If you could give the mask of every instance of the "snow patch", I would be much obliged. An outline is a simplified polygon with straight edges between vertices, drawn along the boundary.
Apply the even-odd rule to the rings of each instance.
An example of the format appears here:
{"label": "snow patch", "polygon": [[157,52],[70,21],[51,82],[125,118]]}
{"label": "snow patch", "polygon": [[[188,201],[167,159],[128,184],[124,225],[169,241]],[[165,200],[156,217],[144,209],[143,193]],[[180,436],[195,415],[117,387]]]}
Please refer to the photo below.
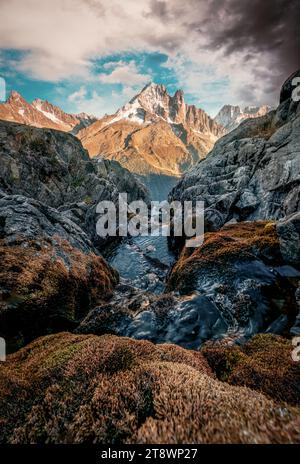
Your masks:
{"label": "snow patch", "polygon": [[36,106],[36,109],[39,111],[46,117],[55,123],[56,123],[60,124],[64,122],[62,121],[55,116],[54,114],[41,109],[41,107],[40,106]]}

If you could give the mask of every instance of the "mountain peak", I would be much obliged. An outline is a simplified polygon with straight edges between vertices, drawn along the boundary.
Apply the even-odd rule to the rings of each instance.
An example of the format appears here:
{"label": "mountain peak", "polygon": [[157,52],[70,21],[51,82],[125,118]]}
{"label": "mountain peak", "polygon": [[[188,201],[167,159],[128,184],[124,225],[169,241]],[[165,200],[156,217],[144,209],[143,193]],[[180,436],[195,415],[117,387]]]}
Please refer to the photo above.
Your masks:
{"label": "mountain peak", "polygon": [[250,118],[255,118],[263,116],[269,112],[272,108],[266,105],[258,106],[247,106],[242,110],[239,106],[235,106],[227,104],[223,106],[214,119],[218,123],[223,126],[226,130],[230,131],[234,129],[244,120]]}
{"label": "mountain peak", "polygon": [[26,100],[24,99],[20,93],[14,90],[13,89],[10,93],[8,100],[7,98],[7,103],[15,103],[17,102],[21,104],[27,104]]}
{"label": "mountain peak", "polygon": [[181,89],[180,89],[176,90],[176,91],[173,98],[176,99],[182,99],[183,101],[184,97],[184,91]]}
{"label": "mountain peak", "polygon": [[224,128],[212,120],[204,110],[191,105],[186,104],[184,98],[184,92],[179,88],[172,97],[168,92],[165,85],[149,82],[143,89],[126,104],[113,115],[109,117],[104,121],[104,125],[110,125],[121,120],[126,120],[136,124],[149,124],[160,121],[164,121],[169,124],[172,129],[174,125],[181,125],[192,131],[206,134],[210,134],[214,137],[218,137],[224,134]]}
{"label": "mountain peak", "polygon": [[47,100],[44,100],[40,98],[37,98],[33,100],[32,103],[33,106],[42,105],[44,103],[48,103]]}
{"label": "mountain peak", "polygon": [[86,127],[92,123],[95,122],[96,118],[88,115],[74,115],[66,113],[59,107],[54,105],[48,101],[37,98],[33,100],[31,104],[24,99],[21,94],[14,90],[12,90],[5,104],[0,103],[0,119],[6,120],[39,127],[45,127],[69,132],[79,127]]}
{"label": "mountain peak", "polygon": [[140,92],[131,99],[129,103],[133,103],[137,100],[140,100],[144,98],[153,98],[157,99],[160,96],[166,95],[167,93],[166,87],[162,84],[158,84],[153,82],[149,82],[144,86]]}
{"label": "mountain peak", "polygon": [[154,90],[152,89],[159,90],[166,90],[166,88],[163,84],[157,83],[151,81],[147,83],[141,91],[140,94],[147,90],[147,89]]}

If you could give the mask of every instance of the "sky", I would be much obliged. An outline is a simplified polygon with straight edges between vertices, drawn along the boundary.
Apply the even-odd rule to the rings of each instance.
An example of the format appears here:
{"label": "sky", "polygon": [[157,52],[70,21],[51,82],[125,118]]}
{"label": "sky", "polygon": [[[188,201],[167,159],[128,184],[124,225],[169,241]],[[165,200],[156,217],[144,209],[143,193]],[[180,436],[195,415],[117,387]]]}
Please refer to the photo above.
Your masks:
{"label": "sky", "polygon": [[60,106],[67,112],[87,112],[98,117],[114,112],[141,90],[144,85],[151,81],[164,84],[172,95],[179,87],[184,91],[186,101],[204,109],[213,117],[224,104],[237,104],[241,106],[266,104],[276,106],[281,85],[290,74],[300,67],[299,0],[66,0],[0,0],[0,78],[5,79],[7,92],[13,89],[19,91],[29,102],[36,98],[42,98]]}

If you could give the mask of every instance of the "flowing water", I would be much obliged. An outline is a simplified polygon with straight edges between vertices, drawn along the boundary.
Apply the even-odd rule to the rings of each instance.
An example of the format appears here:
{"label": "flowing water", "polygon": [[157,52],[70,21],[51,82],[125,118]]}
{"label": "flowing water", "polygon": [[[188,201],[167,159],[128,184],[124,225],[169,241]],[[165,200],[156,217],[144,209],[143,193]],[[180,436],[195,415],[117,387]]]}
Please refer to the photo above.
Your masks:
{"label": "flowing water", "polygon": [[[167,237],[161,236],[142,236],[125,238],[120,242],[113,245],[106,251],[105,258],[119,272],[121,283],[120,288],[116,292],[112,305],[126,305],[132,296],[132,291],[127,289],[133,288],[136,293],[134,297],[143,302],[140,308],[129,317],[124,317],[117,328],[119,335],[140,339],[145,339],[157,343],[170,342],[178,344],[186,348],[197,349],[206,340],[220,337],[226,330],[227,326],[217,310],[206,297],[197,292],[187,296],[173,295],[173,299],[163,318],[157,312],[147,295],[152,294],[163,297],[165,290],[167,275],[176,259],[176,255],[169,249]],[[164,303],[159,302],[161,307]],[[131,301],[128,306],[132,306]]]}
{"label": "flowing water", "polygon": [[133,286],[140,289],[150,291],[156,293],[162,293],[165,288],[165,282],[166,276],[175,258],[174,254],[168,249],[167,237],[157,236],[156,237],[150,236],[146,237],[141,236],[123,239],[121,243],[114,246],[105,256],[110,264],[119,272],[120,277],[124,279]]}
{"label": "flowing water", "polygon": [[[120,242],[111,247],[106,251],[105,256],[108,262],[118,271],[121,278],[134,287],[158,294],[163,292],[165,288],[165,281],[167,273],[175,260],[175,255],[169,250],[167,237],[161,235],[155,236],[151,235],[147,236],[129,237],[125,238]],[[168,194],[167,188],[171,188],[178,179],[172,177],[172,185],[169,180],[165,182],[164,189],[162,188],[163,182],[163,176],[155,176],[161,177],[160,181],[153,180],[151,185],[147,185],[150,190],[152,200],[163,202],[167,198]]]}

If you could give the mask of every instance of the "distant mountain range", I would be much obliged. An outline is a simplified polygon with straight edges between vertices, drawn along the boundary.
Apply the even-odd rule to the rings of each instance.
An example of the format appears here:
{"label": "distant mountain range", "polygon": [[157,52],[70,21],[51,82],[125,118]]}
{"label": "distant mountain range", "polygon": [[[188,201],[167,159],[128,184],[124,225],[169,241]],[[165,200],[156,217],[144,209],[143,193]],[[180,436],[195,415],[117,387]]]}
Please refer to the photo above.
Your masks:
{"label": "distant mountain range", "polygon": [[182,90],[177,90],[173,96],[169,95],[164,85],[149,83],[129,102],[112,115],[105,115],[101,120],[85,113],[69,114],[45,100],[36,99],[30,104],[18,92],[12,91],[7,101],[0,105],[0,119],[40,127],[55,129],[71,133],[79,138],[91,157],[100,157],[116,161],[139,177],[150,189],[155,198],[163,198],[183,173],[206,156],[219,138],[236,127],[244,119],[265,115],[271,109],[267,106],[257,107],[248,107],[243,110],[238,106],[225,105],[214,119],[203,110],[185,102]]}
{"label": "distant mountain range", "polygon": [[227,132],[234,130],[242,121],[251,118],[255,118],[263,116],[267,114],[273,108],[267,105],[259,106],[247,106],[242,110],[240,106],[224,105],[213,120],[225,128]]}
{"label": "distant mountain range", "polygon": [[0,104],[0,119],[10,121],[31,125],[37,127],[41,127],[55,129],[67,132],[72,132],[75,134],[81,129],[96,121],[95,117],[84,113],[76,114],[69,114],[65,112],[60,108],[52,104],[45,100],[35,99],[30,105],[17,91],[12,91],[7,101]]}

